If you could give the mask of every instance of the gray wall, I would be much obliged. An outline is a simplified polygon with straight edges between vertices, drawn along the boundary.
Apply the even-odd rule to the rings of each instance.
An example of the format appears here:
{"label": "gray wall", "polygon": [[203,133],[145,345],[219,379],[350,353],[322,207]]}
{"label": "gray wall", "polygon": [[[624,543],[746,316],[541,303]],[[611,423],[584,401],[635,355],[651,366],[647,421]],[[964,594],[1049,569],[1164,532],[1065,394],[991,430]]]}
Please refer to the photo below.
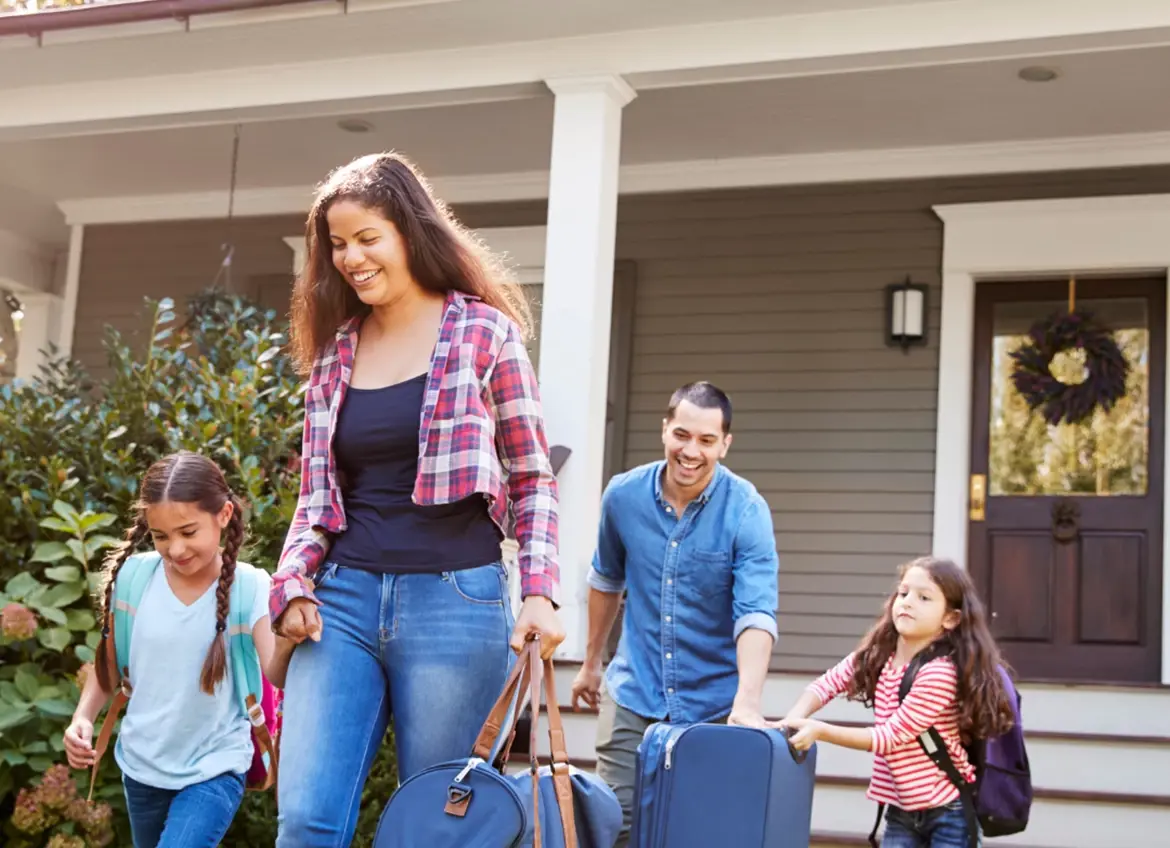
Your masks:
{"label": "gray wall", "polygon": [[[874,617],[899,562],[930,550],[942,226],[929,207],[941,203],[1170,191],[1170,168],[1115,171],[730,191],[622,198],[619,208],[617,257],[636,265],[636,290],[630,362],[625,464],[630,466],[661,457],[660,423],[669,392],[685,381],[707,378],[729,391],[735,408],[734,441],[727,465],[755,482],[772,506],[780,555],[780,632],[774,668],[820,671],[849,651]],[[219,222],[99,228],[87,231],[75,350],[87,362],[98,358],[101,323],[129,324],[145,293],[179,295],[202,288],[214,275],[223,228]],[[906,354],[885,347],[883,288],[907,276],[930,286],[929,345]],[[287,273],[291,257],[280,237],[301,231],[294,218],[238,221],[237,279],[259,281]],[[543,204],[522,203],[456,209],[470,227],[542,224]]]}

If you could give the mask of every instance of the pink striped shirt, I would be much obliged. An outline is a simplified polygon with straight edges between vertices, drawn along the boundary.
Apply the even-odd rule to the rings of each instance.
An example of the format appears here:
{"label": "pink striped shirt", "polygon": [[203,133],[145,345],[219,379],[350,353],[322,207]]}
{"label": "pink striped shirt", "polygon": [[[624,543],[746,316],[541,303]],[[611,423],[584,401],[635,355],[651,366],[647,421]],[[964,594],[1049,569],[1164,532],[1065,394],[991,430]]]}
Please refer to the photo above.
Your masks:
{"label": "pink striped shirt", "polygon": [[[960,793],[921,748],[916,738],[932,726],[938,730],[958,771],[968,782],[974,782],[975,774],[960,741],[957,696],[957,669],[950,658],[935,659],[923,665],[904,701],[899,704],[898,693],[907,665],[894,666],[892,654],[880,675],[875,695],[875,721],[870,749],[875,754],[873,771],[867,795],[872,800],[910,811],[941,807],[955,800]],[[855,656],[851,654],[808,687],[823,705],[845,692],[853,675]]]}

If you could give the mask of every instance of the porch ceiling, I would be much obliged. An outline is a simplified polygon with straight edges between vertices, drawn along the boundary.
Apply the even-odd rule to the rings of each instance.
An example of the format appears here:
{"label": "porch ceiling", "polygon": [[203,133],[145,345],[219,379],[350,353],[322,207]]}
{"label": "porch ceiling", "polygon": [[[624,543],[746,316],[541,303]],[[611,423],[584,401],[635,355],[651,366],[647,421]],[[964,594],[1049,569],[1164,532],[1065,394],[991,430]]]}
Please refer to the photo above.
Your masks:
{"label": "porch ceiling", "polygon": [[[1170,110],[1165,109],[1165,80],[1170,78],[1170,46],[1140,49],[764,80],[643,91],[625,110],[622,157],[624,166],[839,152],[843,153],[1170,131]],[[374,128],[364,135],[342,132],[335,116],[256,121],[243,126],[238,187],[244,189],[298,186],[308,189],[332,167],[362,153],[393,147],[409,154],[433,177],[544,172],[549,165],[553,96],[531,91],[511,99],[356,113]],[[226,124],[0,143],[0,227],[41,240],[64,241],[63,220],[51,210],[60,200],[224,190],[228,184],[232,129]],[[1030,85],[1017,78],[1018,69],[1034,62],[1056,67],[1061,74],[1054,82]]]}
{"label": "porch ceiling", "polygon": [[47,35],[42,49],[25,36],[0,39],[2,45],[13,49],[0,52],[0,78],[33,80],[47,84],[164,73],[175,74],[283,64],[293,59],[305,61],[453,49],[756,18],[947,2],[943,0],[720,0],[592,0],[566,3],[531,0],[354,0],[349,14],[339,2],[278,7],[260,12],[194,16],[189,21],[169,20],[94,29],[65,30]]}

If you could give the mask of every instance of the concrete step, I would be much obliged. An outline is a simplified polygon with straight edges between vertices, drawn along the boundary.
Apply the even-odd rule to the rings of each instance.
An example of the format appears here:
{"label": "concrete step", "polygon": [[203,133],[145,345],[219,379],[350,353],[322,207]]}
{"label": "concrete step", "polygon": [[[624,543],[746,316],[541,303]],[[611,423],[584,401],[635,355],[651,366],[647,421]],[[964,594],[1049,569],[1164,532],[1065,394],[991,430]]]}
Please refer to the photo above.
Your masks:
{"label": "concrete step", "polygon": [[[1164,844],[1165,834],[1170,832],[1170,803],[1163,799],[1162,805],[1142,805],[1109,801],[1099,798],[1063,798],[1037,797],[1033,804],[1029,826],[1024,833],[994,839],[996,846],[1050,846],[1056,848],[1103,848]],[[814,794],[813,827],[815,831],[865,835],[873,825],[877,807],[865,795],[863,783],[830,780],[819,781]]]}
{"label": "concrete step", "polygon": [[[1022,684],[1024,718],[1036,794],[1031,823],[1025,834],[995,839],[995,845],[1055,848],[1118,848],[1165,843],[1165,834],[1170,832],[1170,706],[1170,688],[1112,687],[1050,684]],[[811,844],[821,848],[853,848],[863,846],[877,808],[864,796],[873,761],[868,754],[823,744],[818,755],[818,783],[814,801],[813,824],[818,835]],[[586,709],[575,711],[566,706],[578,665],[561,661],[556,672],[568,753],[583,767],[592,768],[595,756],[596,712]],[[765,715],[779,717],[799,697],[810,677],[771,673],[765,687]],[[859,704],[837,700],[819,714],[824,720],[861,726],[872,723],[872,713]],[[548,752],[546,725],[542,716],[537,748],[544,756]]]}
{"label": "concrete step", "polygon": [[[1039,789],[1078,792],[1129,794],[1146,794],[1161,786],[1170,791],[1170,738],[1082,734],[1055,734],[1039,731],[1028,734],[1027,740],[1034,785]],[[569,756],[589,760],[595,756],[597,714],[591,710],[575,711],[563,704],[561,710]],[[872,756],[864,752],[824,744],[818,758],[819,773],[832,776],[868,778],[872,768]],[[545,756],[548,752],[547,726],[543,719],[538,736],[538,751]]]}
{"label": "concrete step", "polygon": [[[1170,809],[1144,808],[1122,803],[1089,803],[1075,799],[1039,799],[1034,804],[1028,830],[1023,834],[996,838],[994,844],[1019,848],[1125,848],[1161,844],[1154,835],[1164,833],[1161,829],[1170,825]],[[830,779],[818,781],[814,796],[810,848],[860,848],[868,845],[867,837],[877,812],[877,806],[865,796],[864,781]],[[527,759],[521,755],[514,755],[508,771],[517,775],[527,770]],[[596,764],[591,760],[574,760],[573,765],[584,771],[593,772]],[[1123,822],[1126,842],[1119,834],[1119,824]]]}
{"label": "concrete step", "polygon": [[[1020,687],[1022,698],[1023,720],[1027,730],[1069,734],[1096,734],[1170,738],[1170,687],[1130,687],[1023,683]],[[763,695],[763,712],[770,716],[783,716],[815,676],[778,672],[768,674]],[[837,699],[823,709],[818,716],[832,722],[870,722],[873,714],[861,704]],[[561,660],[556,667],[558,702],[569,703],[572,683],[580,667],[579,663]],[[1125,715],[1124,729],[1118,720]]]}

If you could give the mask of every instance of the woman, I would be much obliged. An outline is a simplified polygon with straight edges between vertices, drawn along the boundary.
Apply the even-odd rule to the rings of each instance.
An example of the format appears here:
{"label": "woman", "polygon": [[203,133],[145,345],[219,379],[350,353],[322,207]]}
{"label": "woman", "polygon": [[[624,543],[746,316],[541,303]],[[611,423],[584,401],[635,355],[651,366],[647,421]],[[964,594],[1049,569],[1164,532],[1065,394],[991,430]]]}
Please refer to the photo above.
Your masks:
{"label": "woman", "polygon": [[[395,154],[361,157],[333,173],[319,191],[306,223],[307,261],[293,294],[291,345],[298,365],[308,373],[300,498],[273,584],[269,613],[287,648],[297,643],[286,676],[279,787],[279,848],[349,845],[355,828],[361,791],[389,720],[394,722],[400,780],[441,761],[467,756],[525,638],[538,633],[546,657],[565,638],[555,608],[558,591],[556,485],[550,466],[535,376],[521,339],[527,316],[522,296],[491,256],[438,202],[410,163]],[[510,510],[515,523],[524,604],[514,624],[499,547]]]}

